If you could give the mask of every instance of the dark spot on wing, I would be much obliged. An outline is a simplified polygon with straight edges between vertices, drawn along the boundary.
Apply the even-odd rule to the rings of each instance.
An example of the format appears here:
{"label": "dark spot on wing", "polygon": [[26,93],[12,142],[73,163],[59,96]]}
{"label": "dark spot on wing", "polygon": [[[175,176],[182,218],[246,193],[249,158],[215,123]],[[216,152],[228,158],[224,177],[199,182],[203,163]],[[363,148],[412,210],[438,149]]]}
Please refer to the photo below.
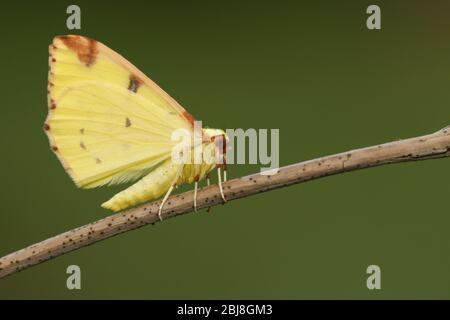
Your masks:
{"label": "dark spot on wing", "polygon": [[58,152],[58,148],[55,144],[53,147],[52,145],[52,150],[56,152],[57,150]]}
{"label": "dark spot on wing", "polygon": [[49,103],[49,108],[53,110],[54,109],[56,108],[56,104],[54,100],[52,98]]}
{"label": "dark spot on wing", "polygon": [[86,150],[86,146],[82,140],[80,143],[80,147],[85,150]]}
{"label": "dark spot on wing", "polygon": [[134,75],[130,75],[129,82],[128,90],[129,90],[136,93],[142,83],[142,80],[138,78],[138,77]]}
{"label": "dark spot on wing", "polygon": [[96,163],[98,164],[102,163],[101,159],[97,158],[95,158]]}
{"label": "dark spot on wing", "polygon": [[125,127],[130,127],[131,126],[131,122],[129,118],[127,116],[125,123]]}
{"label": "dark spot on wing", "polygon": [[46,123],[44,125],[44,129],[45,131],[49,131],[50,130],[50,126]]}
{"label": "dark spot on wing", "polygon": [[86,129],[82,128],[80,130],[80,134],[84,134],[85,130]]}

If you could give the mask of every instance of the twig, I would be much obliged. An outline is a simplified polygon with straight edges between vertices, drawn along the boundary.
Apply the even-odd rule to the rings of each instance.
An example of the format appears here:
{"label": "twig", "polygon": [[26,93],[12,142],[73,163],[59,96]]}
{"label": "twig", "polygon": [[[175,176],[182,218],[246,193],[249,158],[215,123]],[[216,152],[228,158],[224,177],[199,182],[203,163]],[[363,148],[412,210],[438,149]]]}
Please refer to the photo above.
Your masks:
{"label": "twig", "polygon": [[[274,175],[267,175],[255,174],[231,180],[224,184],[224,194],[229,201],[298,183],[334,174],[386,164],[446,157],[450,155],[450,126],[435,133],[419,137],[407,139],[355,150],[303,162],[283,167]],[[132,230],[148,224],[153,224],[159,221],[157,213],[160,201],[156,201],[112,215],[100,220],[53,237],[10,254],[0,259],[0,278],[4,277],[63,254],[86,246],[124,232]],[[165,219],[193,211],[193,192],[189,191],[169,198],[162,215]],[[197,203],[199,209],[214,206],[222,203],[216,184],[202,189],[198,193]]]}

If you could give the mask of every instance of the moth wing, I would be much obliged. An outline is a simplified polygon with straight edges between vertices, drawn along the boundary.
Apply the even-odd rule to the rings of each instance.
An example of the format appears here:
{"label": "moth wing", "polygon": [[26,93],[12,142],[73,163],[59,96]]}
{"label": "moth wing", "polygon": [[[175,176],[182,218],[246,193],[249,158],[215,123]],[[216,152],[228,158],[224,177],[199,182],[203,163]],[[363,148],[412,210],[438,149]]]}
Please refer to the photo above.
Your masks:
{"label": "moth wing", "polygon": [[114,184],[134,180],[146,174],[170,156],[175,142],[171,140],[171,135],[174,130],[182,128],[192,130],[193,118],[181,106],[128,61],[99,42],[80,36],[55,37],[50,48],[50,64],[48,94],[49,114],[44,126],[52,147],[68,173],[79,187],[90,188],[106,184]]}
{"label": "moth wing", "polygon": [[156,105],[170,112],[181,121],[192,126],[194,119],[186,110],[154,82],[121,55],[99,42],[90,38],[77,35],[69,35],[65,36],[58,36],[54,38],[52,43],[49,47],[49,93],[50,103],[53,98],[55,103],[58,97],[68,86],[79,81],[92,80],[113,84],[126,88],[146,98],[151,101]]}

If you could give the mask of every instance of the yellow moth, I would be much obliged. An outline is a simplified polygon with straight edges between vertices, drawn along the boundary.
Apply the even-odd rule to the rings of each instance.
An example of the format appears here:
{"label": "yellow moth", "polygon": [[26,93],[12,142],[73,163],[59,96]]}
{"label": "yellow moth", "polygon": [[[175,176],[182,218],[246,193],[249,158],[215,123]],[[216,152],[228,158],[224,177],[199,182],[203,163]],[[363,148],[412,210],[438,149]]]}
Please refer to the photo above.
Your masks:
{"label": "yellow moth", "polygon": [[[195,183],[195,189],[193,203],[195,211],[198,181],[206,177],[209,185],[209,173],[217,167],[219,182],[219,190],[224,201],[220,169],[223,168],[224,180],[226,180],[225,148],[228,138],[222,129],[201,129],[200,143],[193,143],[191,151],[199,149],[202,156],[200,161],[175,162],[172,153],[179,142],[172,138],[175,130],[183,130],[194,135],[194,117],[157,85],[123,57],[98,41],[82,36],[70,35],[55,37],[49,48],[49,63],[48,96],[49,113],[44,126],[52,149],[58,157],[66,171],[78,187],[89,188],[140,180],[102,204],[102,207],[117,211],[137,204],[164,196],[159,209],[159,218],[164,204],[175,186],[185,183]],[[210,161],[214,159],[223,158],[222,162]],[[191,152],[188,157],[190,161],[195,153]]]}

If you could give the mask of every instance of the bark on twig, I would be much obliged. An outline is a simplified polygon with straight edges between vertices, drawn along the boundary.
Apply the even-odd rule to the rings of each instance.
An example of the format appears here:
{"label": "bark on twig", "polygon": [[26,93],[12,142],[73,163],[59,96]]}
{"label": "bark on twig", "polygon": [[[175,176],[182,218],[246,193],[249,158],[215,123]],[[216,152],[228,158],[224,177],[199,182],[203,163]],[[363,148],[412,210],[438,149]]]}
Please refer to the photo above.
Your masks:
{"label": "bark on twig", "polygon": [[[334,174],[386,164],[446,157],[450,155],[450,126],[432,134],[378,145],[319,158],[283,167],[274,175],[268,176],[255,174],[231,180],[224,184],[224,192],[228,201],[306,181]],[[159,221],[157,213],[160,201],[156,201],[112,215],[100,220],[66,232],[0,258],[0,278],[4,277],[63,254],[142,226],[155,223]],[[193,211],[193,192],[189,191],[169,198],[162,215],[165,219]],[[198,193],[197,204],[199,209],[214,206],[222,203],[217,184],[201,189]]]}

